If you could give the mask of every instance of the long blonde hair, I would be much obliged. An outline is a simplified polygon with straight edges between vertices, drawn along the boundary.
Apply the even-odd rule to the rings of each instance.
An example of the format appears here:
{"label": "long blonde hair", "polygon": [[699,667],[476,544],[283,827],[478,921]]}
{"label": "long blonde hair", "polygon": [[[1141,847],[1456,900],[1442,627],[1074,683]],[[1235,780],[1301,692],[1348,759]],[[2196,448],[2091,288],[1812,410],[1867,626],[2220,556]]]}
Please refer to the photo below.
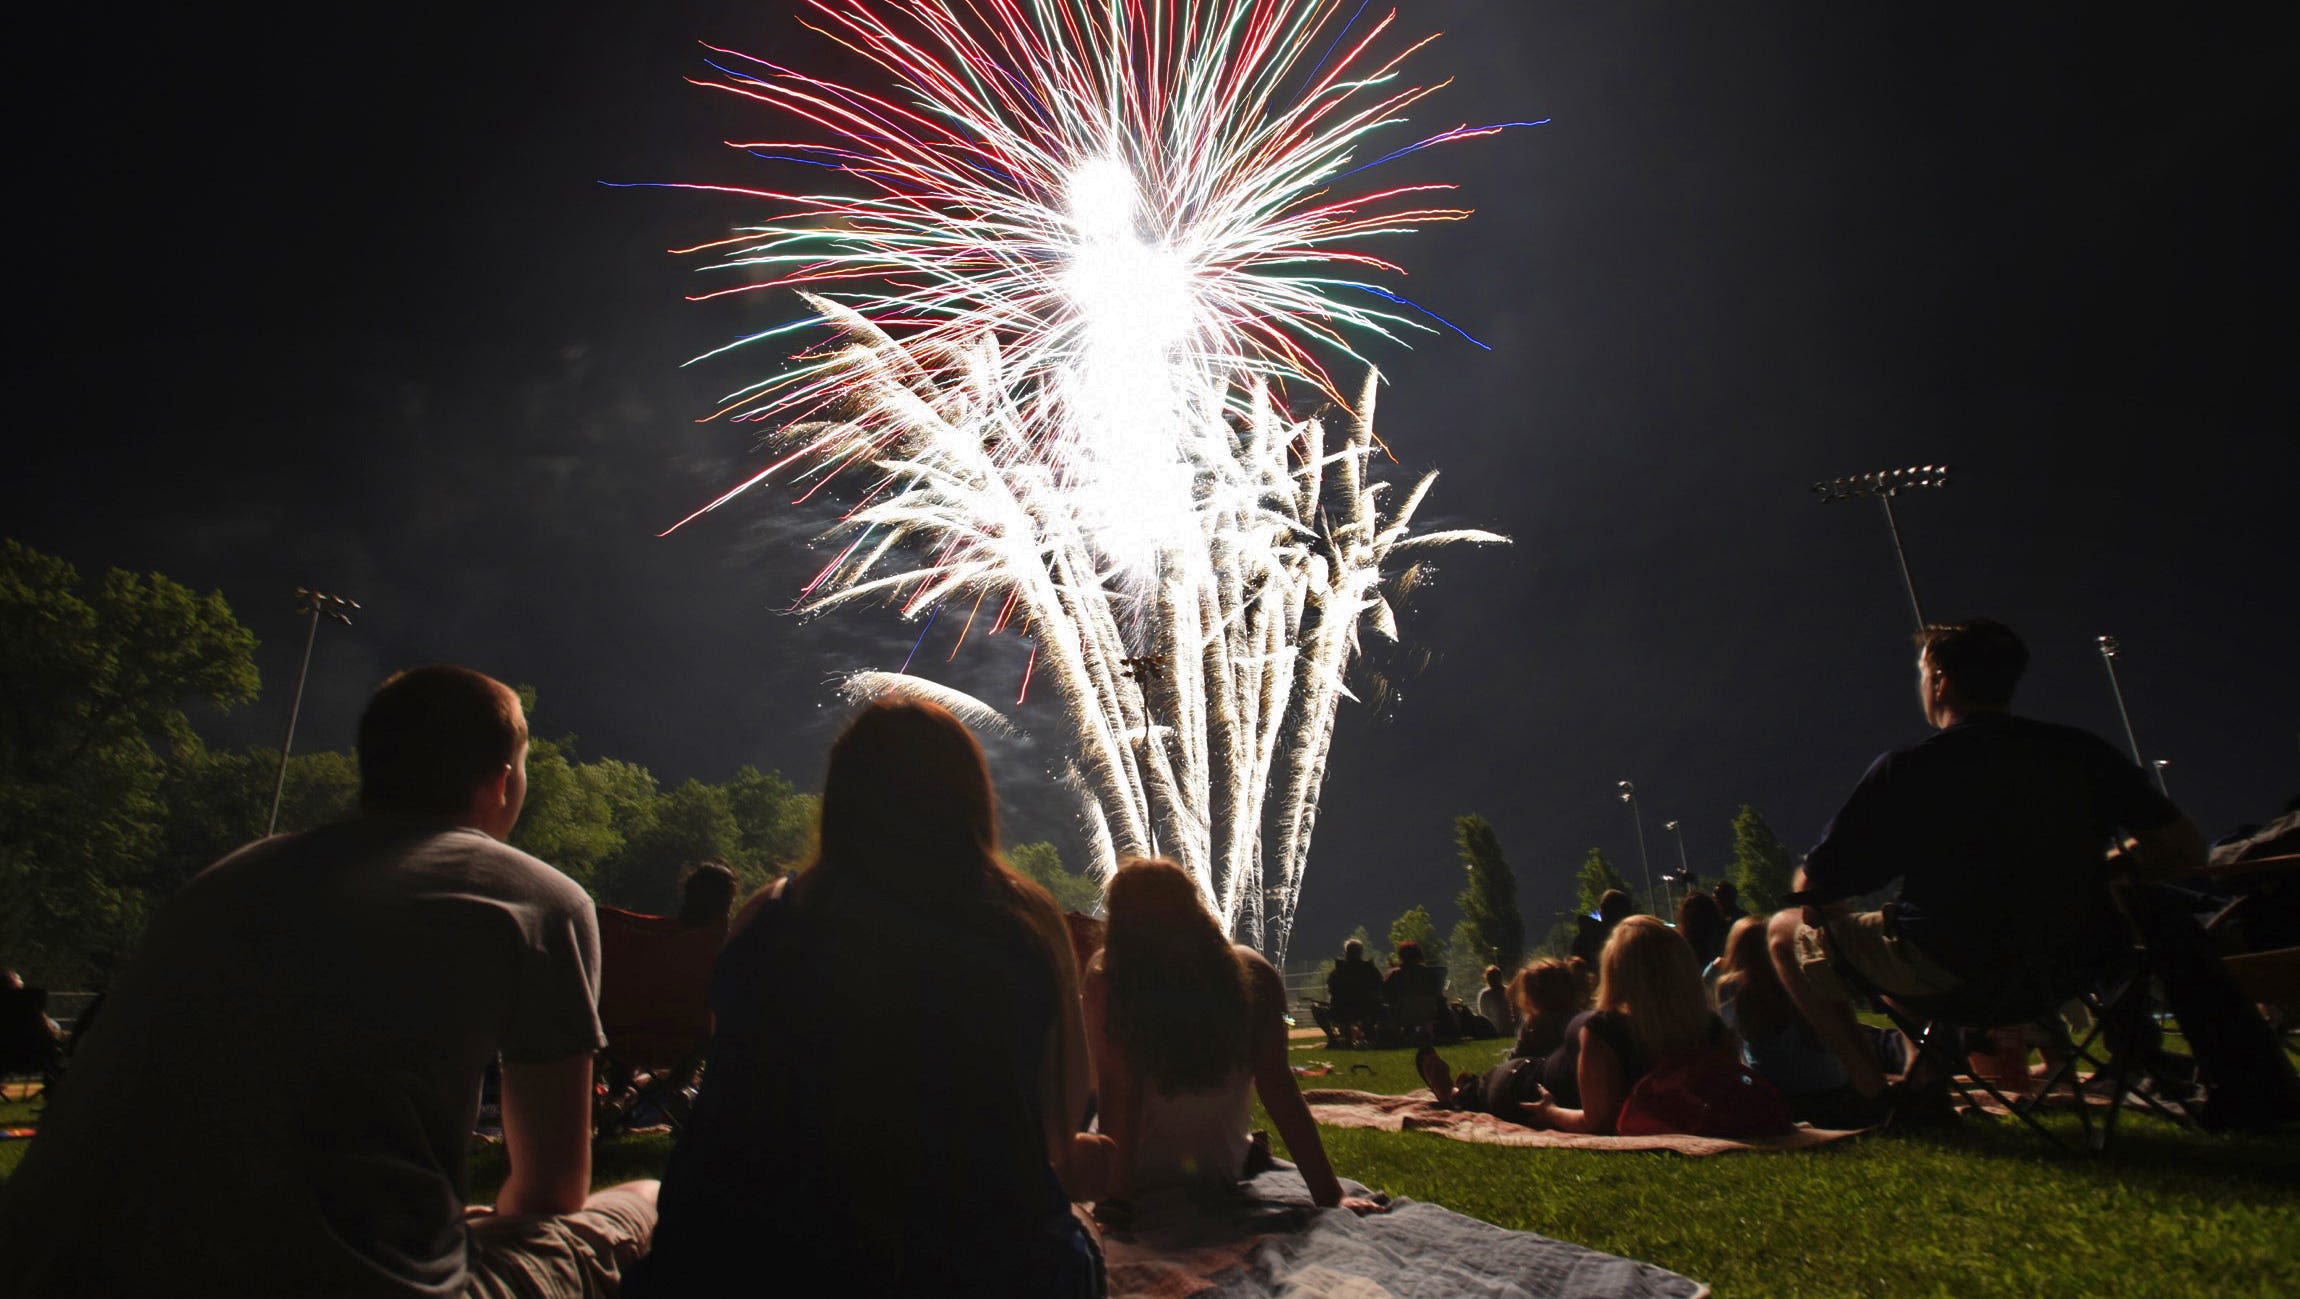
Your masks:
{"label": "long blonde hair", "polygon": [[1624,920],[1613,932],[1601,955],[1596,1009],[1619,1016],[1628,1033],[1653,1061],[1706,1043],[1712,1020],[1694,952],[1686,939],[1654,917],[1640,914]]}

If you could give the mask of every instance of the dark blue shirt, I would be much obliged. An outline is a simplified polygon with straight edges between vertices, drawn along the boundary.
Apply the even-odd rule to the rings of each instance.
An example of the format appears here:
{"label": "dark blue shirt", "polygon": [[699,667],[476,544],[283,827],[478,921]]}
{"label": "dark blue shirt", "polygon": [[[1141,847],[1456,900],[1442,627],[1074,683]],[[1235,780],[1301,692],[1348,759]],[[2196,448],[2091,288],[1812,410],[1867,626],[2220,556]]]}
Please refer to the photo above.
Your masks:
{"label": "dark blue shirt", "polygon": [[2005,967],[2008,956],[2076,955],[2118,931],[2106,887],[2103,857],[2117,832],[2138,833],[2173,823],[2182,813],[2152,787],[2140,770],[2105,742],[2087,732],[2001,713],[1984,713],[1964,719],[1910,748],[1886,754],[1872,765],[1804,862],[1809,890],[1817,899],[1834,900],[1877,891],[1898,876],[1902,890],[1889,910],[1900,932],[1949,971],[1973,982]]}

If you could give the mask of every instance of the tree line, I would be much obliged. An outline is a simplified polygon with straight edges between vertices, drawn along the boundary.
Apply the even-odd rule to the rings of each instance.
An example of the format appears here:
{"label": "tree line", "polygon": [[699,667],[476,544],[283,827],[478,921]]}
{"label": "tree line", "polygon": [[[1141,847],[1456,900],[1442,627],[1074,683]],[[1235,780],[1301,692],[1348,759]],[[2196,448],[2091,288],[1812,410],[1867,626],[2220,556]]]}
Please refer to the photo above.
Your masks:
{"label": "tree line", "polygon": [[[0,962],[41,987],[102,987],[116,974],[160,902],[202,868],[265,832],[278,765],[276,749],[212,749],[195,731],[188,708],[203,704],[219,712],[246,705],[259,695],[254,638],[216,591],[202,596],[162,575],[112,571],[88,585],[69,563],[11,540],[0,540],[0,900]],[[574,735],[530,738],[527,801],[511,842],[565,872],[603,904],[656,913],[675,911],[682,875],[699,860],[725,861],[748,891],[813,858],[819,800],[776,773],[745,765],[720,783],[689,779],[667,788],[639,763],[584,755]],[[296,832],[355,813],[359,773],[352,753],[323,751],[293,755],[287,765],[277,828]],[[1052,844],[1011,847],[1009,859],[1071,909],[1092,909],[1098,886],[1066,870]],[[539,701],[521,688],[532,724]]]}

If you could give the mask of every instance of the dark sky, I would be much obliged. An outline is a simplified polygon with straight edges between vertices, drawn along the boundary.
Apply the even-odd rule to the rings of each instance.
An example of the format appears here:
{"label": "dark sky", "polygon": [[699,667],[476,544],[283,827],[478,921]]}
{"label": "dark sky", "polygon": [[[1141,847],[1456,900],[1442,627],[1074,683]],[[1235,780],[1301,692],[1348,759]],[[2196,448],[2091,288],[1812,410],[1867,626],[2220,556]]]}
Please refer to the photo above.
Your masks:
{"label": "dark sky", "polygon": [[[1809,842],[1875,752],[1918,739],[1905,600],[1875,505],[1815,503],[1814,479],[1920,462],[1952,464],[1952,487],[1902,499],[1901,521],[1928,614],[2004,617],[2035,650],[2023,711],[2120,735],[2094,635],[2115,632],[2134,726],[2209,834],[2269,813],[2300,788],[2295,539],[2295,45],[2261,20],[2124,6],[1619,5],[1405,0],[1403,30],[1447,33],[1414,67],[1455,81],[1416,125],[1550,116],[1553,124],[1418,155],[1396,173],[1458,180],[1473,221],[1391,245],[1414,297],[1492,343],[1492,353],[1442,338],[1383,354],[1382,431],[1409,471],[1445,469],[1424,520],[1504,531],[1514,547],[1449,556],[1405,628],[1434,658],[1386,716],[1344,715],[1302,913],[1298,957],[1424,900],[1451,925],[1453,815],[1478,810],[1498,826],[1538,934],[1593,843],[1634,872],[1637,848],[1613,782],[1637,781],[1658,871],[1677,817],[1696,869],[1721,861],[1734,808],[1754,803],[1793,845]],[[14,437],[0,489],[0,530],[94,571],[119,565],[221,590],[263,640],[264,699],[211,729],[231,742],[275,738],[301,641],[287,593],[301,583],[351,593],[369,606],[356,628],[322,631],[298,747],[348,745],[360,698],[387,669],[458,659],[541,690],[537,727],[677,779],[759,762],[813,785],[840,711],[827,681],[848,667],[897,667],[916,630],[873,610],[804,623],[783,613],[810,567],[808,517],[766,492],[665,541],[653,536],[754,460],[748,432],[695,421],[766,359],[678,366],[793,304],[686,303],[690,272],[663,249],[712,237],[745,214],[739,203],[598,181],[757,179],[760,166],[718,146],[767,120],[680,80],[703,71],[698,39],[843,71],[782,4],[434,5],[261,19],[210,5],[124,26],[98,6],[50,7],[14,41]],[[1015,836],[1065,832],[1057,711],[1037,698],[1019,715],[1040,739],[996,752]],[[1025,648],[1004,636],[932,670],[989,698],[1011,697]]]}

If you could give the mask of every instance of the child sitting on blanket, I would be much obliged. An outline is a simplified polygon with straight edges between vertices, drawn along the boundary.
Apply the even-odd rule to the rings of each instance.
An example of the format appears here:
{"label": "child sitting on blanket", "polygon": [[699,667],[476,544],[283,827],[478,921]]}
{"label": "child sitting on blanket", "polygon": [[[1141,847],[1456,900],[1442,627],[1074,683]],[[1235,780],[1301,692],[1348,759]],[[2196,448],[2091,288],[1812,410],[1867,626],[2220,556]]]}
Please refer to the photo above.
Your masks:
{"label": "child sitting on blanket", "polygon": [[1235,1184],[1244,1174],[1249,1148],[1249,1086],[1259,1095],[1319,1205],[1378,1213],[1376,1201],[1344,1197],[1286,1058],[1285,987],[1276,970],[1252,948],[1234,947],[1204,905],[1196,882],[1170,861],[1137,859],[1123,863],[1108,885],[1106,942],[1082,979],[1085,1019],[1098,1073],[1101,1131],[1116,1143],[1113,1195],[1120,1198],[1170,1184]]}
{"label": "child sitting on blanket", "polygon": [[1417,1068],[1439,1102],[1478,1109],[1527,1126],[1598,1135],[1612,1135],[1624,1099],[1656,1062],[1724,1039],[1728,1030],[1709,1009],[1693,950],[1683,937],[1651,916],[1636,916],[1623,921],[1608,940],[1600,957],[1596,1008],[1573,1017],[1557,1047],[1540,1060],[1514,1056],[1481,1079],[1464,1102],[1456,1103],[1456,1076],[1432,1048],[1417,1054]]}

